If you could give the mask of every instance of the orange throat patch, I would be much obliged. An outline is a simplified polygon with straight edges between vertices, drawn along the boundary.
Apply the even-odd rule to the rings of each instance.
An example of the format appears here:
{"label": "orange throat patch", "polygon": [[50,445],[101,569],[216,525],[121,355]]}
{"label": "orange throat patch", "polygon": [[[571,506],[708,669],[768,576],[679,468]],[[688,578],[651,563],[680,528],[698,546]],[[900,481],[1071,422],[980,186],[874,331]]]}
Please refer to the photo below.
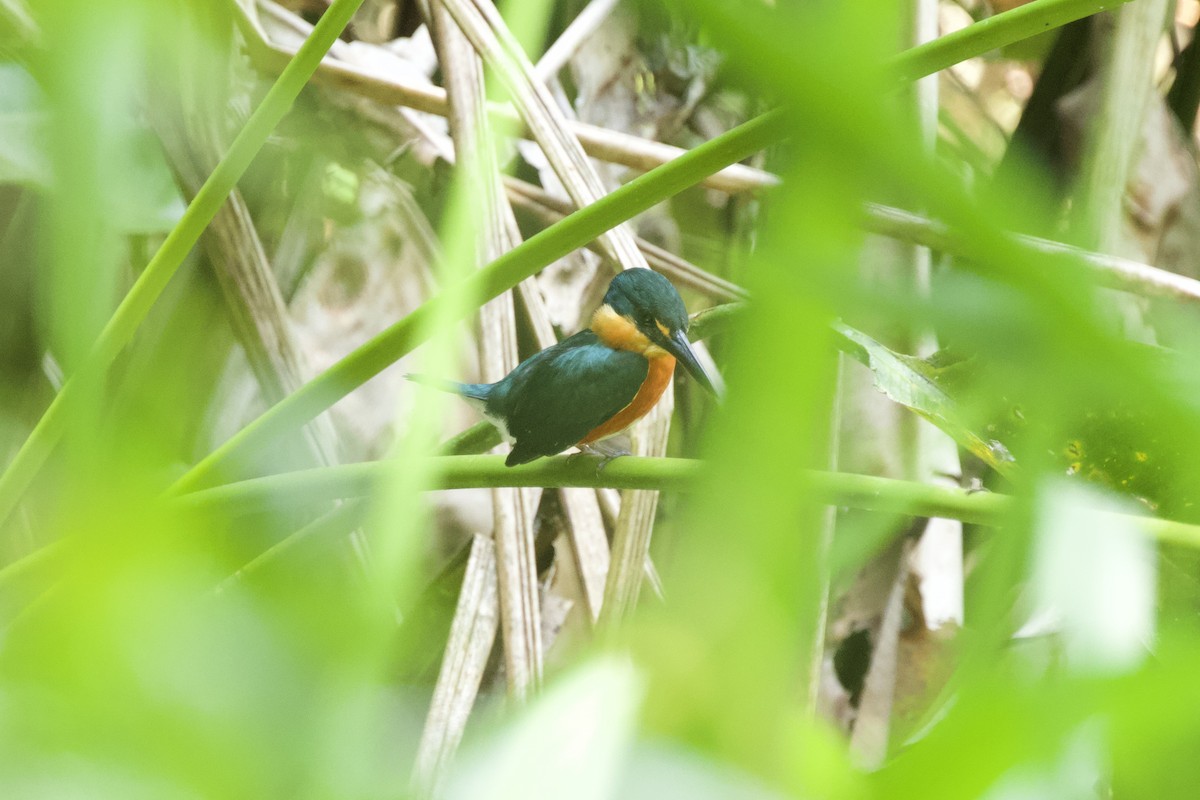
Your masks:
{"label": "orange throat patch", "polygon": [[629,318],[617,313],[611,306],[606,304],[599,307],[592,316],[591,328],[603,344],[613,349],[644,353],[651,345],[650,341]]}

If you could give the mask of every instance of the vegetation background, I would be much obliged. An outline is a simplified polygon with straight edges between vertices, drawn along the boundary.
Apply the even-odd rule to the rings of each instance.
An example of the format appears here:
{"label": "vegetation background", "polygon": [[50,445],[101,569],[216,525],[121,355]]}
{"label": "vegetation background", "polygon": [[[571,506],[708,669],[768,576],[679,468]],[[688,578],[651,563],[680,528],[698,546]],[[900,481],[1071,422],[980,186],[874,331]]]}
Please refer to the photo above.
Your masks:
{"label": "vegetation background", "polygon": [[[1200,781],[1200,513],[1195,506],[1200,475],[1200,204],[1195,131],[1200,95],[1197,0],[907,0],[895,3],[564,0],[494,4],[481,0],[0,0],[0,520],[0,797],[894,798],[1194,797]],[[584,326],[614,270],[649,266],[672,278],[694,312],[692,334],[726,379],[720,403],[684,379],[632,436],[633,456],[608,464],[558,457],[507,470],[495,435],[456,401],[405,383],[406,371],[495,381],[523,357]]]}

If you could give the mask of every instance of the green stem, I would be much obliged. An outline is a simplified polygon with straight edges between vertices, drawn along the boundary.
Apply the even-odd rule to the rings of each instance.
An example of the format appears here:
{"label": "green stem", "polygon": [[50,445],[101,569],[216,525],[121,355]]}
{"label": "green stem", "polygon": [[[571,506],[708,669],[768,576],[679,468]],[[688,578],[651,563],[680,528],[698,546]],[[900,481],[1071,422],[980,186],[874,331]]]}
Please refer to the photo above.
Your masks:
{"label": "green stem", "polygon": [[131,339],[153,305],[280,120],[284,117],[324,56],[363,0],[335,0],[261,103],[192,202],[103,329],[87,362],[63,386],[0,479],[0,522],[5,520],[64,432],[68,415],[81,386],[100,377]]}
{"label": "green stem", "polygon": [[[652,489],[675,492],[689,488],[704,465],[700,460],[675,458],[621,457],[602,466],[596,457],[555,456],[516,467],[505,467],[503,456],[489,455],[432,457],[432,474],[436,489],[511,487]],[[382,461],[309,469],[262,477],[188,493],[172,501],[185,508],[217,508],[232,514],[264,508],[297,505],[322,504],[341,499],[369,496],[392,465]],[[1012,499],[1001,495],[965,491],[861,475],[809,472],[810,487],[823,500],[831,504],[925,516],[947,516],[977,523],[994,522]]]}
{"label": "green stem", "polygon": [[966,27],[905,51],[893,59],[890,66],[899,81],[912,81],[940,71],[953,65],[1043,33],[1075,21],[1129,2],[1129,0],[1038,0],[983,20]]}
{"label": "green stem", "polygon": [[[555,456],[516,467],[505,467],[503,456],[489,455],[432,457],[430,473],[437,489],[512,487],[582,487],[679,491],[688,490],[703,469],[703,462],[694,459],[625,457],[612,460],[602,467],[595,457]],[[1008,495],[966,490],[858,474],[806,471],[807,489],[824,504],[912,516],[955,519],[974,524],[997,526],[1013,510],[1016,499]],[[341,499],[369,496],[393,466],[386,462],[368,462],[304,470],[263,477],[188,493],[173,500],[177,507],[192,509],[217,508],[229,514],[296,505],[318,505]],[[1146,533],[1160,540],[1200,547],[1200,526],[1158,518],[1125,515]]]}
{"label": "green stem", "polygon": [[367,512],[367,503],[361,500],[344,503],[309,523],[299,530],[287,536],[248,562],[222,584],[222,588],[253,577],[274,561],[310,543],[335,541],[339,537],[343,537],[356,527],[362,524]]}
{"label": "green stem", "polygon": [[746,310],[747,306],[746,302],[735,302],[714,306],[699,312],[691,316],[689,324],[688,335],[693,342],[705,339],[713,335],[723,332]]}
{"label": "green stem", "polygon": [[499,444],[502,440],[499,432],[490,422],[482,421],[454,436],[442,444],[438,449],[439,453],[445,455],[476,455],[486,452]]}
{"label": "green stem", "polygon": [[[506,467],[501,455],[431,456],[431,486],[444,489],[489,487],[588,487],[682,489],[690,483],[702,465],[698,460],[624,457],[612,460],[601,469],[599,458],[558,456],[515,467]],[[375,461],[296,471],[247,480],[183,494],[172,501],[186,507],[220,507],[230,514],[257,508],[267,500],[288,505],[324,503],[344,498],[368,496],[394,465],[386,461]]]}

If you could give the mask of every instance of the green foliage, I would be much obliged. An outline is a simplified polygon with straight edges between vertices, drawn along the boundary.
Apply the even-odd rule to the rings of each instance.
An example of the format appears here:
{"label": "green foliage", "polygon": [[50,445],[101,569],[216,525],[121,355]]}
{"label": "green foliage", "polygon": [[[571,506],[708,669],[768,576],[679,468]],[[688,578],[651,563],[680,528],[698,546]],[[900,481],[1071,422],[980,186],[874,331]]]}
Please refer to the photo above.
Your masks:
{"label": "green foliage", "polygon": [[0,67],[0,95],[3,99],[0,109],[0,124],[4,132],[5,147],[0,157],[0,182],[7,184],[46,184],[50,176],[45,151],[39,144],[47,122],[44,101],[36,84],[24,69],[14,64],[5,64]]}
{"label": "green foliage", "polygon": [[[630,624],[601,632],[602,657],[564,645],[549,686],[524,709],[476,707],[480,722],[445,786],[447,797],[638,797],[663,784],[688,796],[889,797],[1080,796],[1189,797],[1199,781],[1196,661],[1200,648],[1194,488],[1200,481],[1194,318],[1173,318],[1174,351],[1129,342],[1114,321],[1121,304],[1081,266],[1016,244],[1024,199],[1050,194],[1037,180],[1017,176],[1001,190],[972,189],[921,141],[896,94],[909,81],[1113,5],[1093,0],[1040,0],[897,56],[899,12],[883,3],[688,3],[697,36],[724,55],[722,79],[776,108],[637,178],[474,272],[469,187],[453,187],[443,219],[437,293],[273,407],[253,410],[215,450],[209,416],[232,346],[219,295],[191,251],[360,3],[336,0],[182,214],[159,153],[134,113],[165,42],[220,54],[222,44],[192,33],[192,13],[226,21],[227,5],[124,3],[50,0],[34,16],[47,46],[29,61],[0,63],[0,201],[0,256],[22,269],[0,277],[21,301],[0,299],[0,331],[23,341],[2,351],[0,507],[0,796],[193,797],[406,797],[430,688],[421,681],[440,655],[464,560],[452,558],[433,583],[426,490],[483,486],[604,486],[672,492],[660,526],[670,538],[665,603],[646,602]],[[428,392],[403,409],[391,460],[305,470],[303,426],[410,353],[451,372],[461,319],[548,264],[723,168],[762,150],[782,185],[758,199],[766,211],[739,272],[751,300],[697,315],[691,333],[711,338],[728,382],[728,401],[704,414],[697,459],[543,460],[512,470],[482,453],[498,440],[481,426],[437,447],[444,400]],[[922,697],[924,726],[895,733],[879,770],[861,770],[842,737],[811,713],[830,581],[850,575],[916,517],[928,514],[988,527],[973,531],[966,628],[953,643],[954,676]],[[887,397],[936,425],[981,460],[1003,495],[830,471],[840,376],[839,347],[864,364]],[[964,257],[939,270],[928,288],[863,280],[863,203],[897,195],[947,223]],[[349,145],[316,183],[344,207],[365,189]],[[1060,629],[1041,651],[1012,637],[1038,599],[1060,605]],[[950,349],[921,359],[894,342],[933,333]],[[50,388],[40,359],[50,351],[66,373],[65,384]],[[833,533],[831,506],[872,512],[844,520]],[[39,247],[12,240],[35,216]],[[524,23],[535,32],[549,8]]]}

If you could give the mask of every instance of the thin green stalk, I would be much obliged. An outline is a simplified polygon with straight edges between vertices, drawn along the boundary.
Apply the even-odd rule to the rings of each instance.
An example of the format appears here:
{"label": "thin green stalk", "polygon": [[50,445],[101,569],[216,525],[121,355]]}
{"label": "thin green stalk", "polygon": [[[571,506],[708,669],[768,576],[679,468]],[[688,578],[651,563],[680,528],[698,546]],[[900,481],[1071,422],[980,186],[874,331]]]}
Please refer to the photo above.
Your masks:
{"label": "thin green stalk", "polygon": [[248,562],[222,583],[219,590],[254,577],[273,561],[311,542],[327,542],[346,536],[366,518],[368,510],[366,502],[359,500],[344,503],[324,514],[270,547]]}
{"label": "thin green stalk", "polygon": [[912,81],[937,72],[969,59],[1032,37],[1094,14],[1114,8],[1130,0],[1038,0],[975,23],[967,27],[902,52],[892,60],[890,67],[899,81]]}
{"label": "thin green stalk", "polygon": [[261,103],[192,202],[103,329],[87,362],[64,385],[0,479],[0,523],[5,520],[64,432],[68,414],[81,385],[99,378],[133,337],[137,329],[270,134],[289,109],[362,0],[335,0]]}
{"label": "thin green stalk", "polygon": [[[700,460],[676,458],[621,457],[604,464],[594,456],[557,456],[514,467],[505,467],[503,456],[493,455],[431,457],[434,486],[443,489],[537,486],[547,488],[580,487],[678,491],[688,489],[704,464]],[[183,494],[171,501],[187,508],[219,507],[229,514],[263,508],[268,503],[275,507],[327,502],[348,498],[369,496],[390,466],[384,460],[301,470],[257,478]],[[813,489],[833,504],[909,513],[963,517],[972,522],[994,521],[1002,507],[996,505],[998,494],[975,493],[858,475],[812,473]]]}
{"label": "thin green stalk", "polygon": [[[1136,240],[1122,224],[1128,213],[1126,188],[1138,166],[1144,147],[1144,123],[1152,98],[1157,102],[1159,97],[1154,78],[1156,53],[1168,13],[1168,0],[1143,0],[1115,14],[1115,28],[1100,48],[1103,54],[1098,67],[1100,89],[1095,118],[1104,124],[1087,126],[1083,144],[1083,155],[1068,220],[1073,240],[1103,253],[1120,253]],[[1143,316],[1126,303],[1126,315],[1132,319]],[[1135,334],[1138,325],[1129,331]]]}
{"label": "thin green stalk", "polygon": [[439,454],[450,455],[474,455],[484,453],[496,446],[502,441],[499,431],[491,423],[484,421],[476,424],[445,441],[438,449]]}
{"label": "thin green stalk", "polygon": [[747,308],[747,304],[743,302],[733,302],[714,306],[691,315],[688,332],[688,336],[693,342],[702,340],[726,330]]}
{"label": "thin green stalk", "polygon": [[[621,489],[640,488],[679,490],[689,485],[702,465],[701,461],[686,459],[624,457],[615,459],[602,467],[600,459],[593,456],[557,456],[514,467],[506,467],[502,455],[431,456],[431,486],[441,489],[511,487],[605,487]],[[181,494],[170,501],[184,508],[219,508],[234,514],[259,508],[267,501],[284,505],[304,505],[346,498],[370,496],[390,467],[389,461],[375,461],[301,470],[245,480]]]}
{"label": "thin green stalk", "polygon": [[[602,467],[596,457],[555,456],[516,467],[505,467],[503,455],[470,455],[430,457],[434,486],[446,489],[538,486],[545,488],[576,487],[688,491],[703,468],[703,462],[694,459],[633,457],[616,458]],[[1002,524],[1016,502],[1011,496],[866,475],[806,470],[807,487],[823,504],[913,516],[955,519],[968,523],[993,526]],[[231,514],[266,508],[327,503],[334,500],[370,496],[391,465],[386,462],[366,462],[289,472],[200,490],[179,496],[172,501],[177,507],[189,509],[216,508]],[[1160,518],[1126,515],[1146,534],[1163,541],[1200,548],[1200,526]]]}

